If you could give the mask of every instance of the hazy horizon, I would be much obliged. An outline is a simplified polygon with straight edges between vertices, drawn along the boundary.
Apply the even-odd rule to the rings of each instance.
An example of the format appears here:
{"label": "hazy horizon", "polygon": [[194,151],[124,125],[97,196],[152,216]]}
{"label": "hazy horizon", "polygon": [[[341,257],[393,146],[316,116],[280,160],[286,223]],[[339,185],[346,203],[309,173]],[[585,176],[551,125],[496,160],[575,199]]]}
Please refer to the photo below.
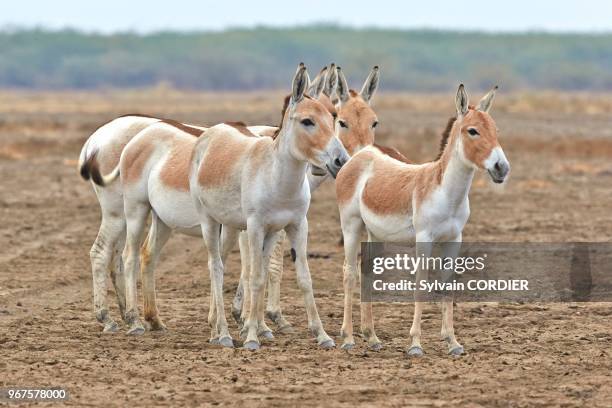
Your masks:
{"label": "hazy horizon", "polygon": [[284,28],[322,24],[336,25],[349,28],[370,28],[410,30],[417,29],[496,32],[607,33],[612,32],[612,3],[604,0],[562,1],[545,1],[517,0],[501,4],[483,0],[473,0],[468,4],[452,1],[434,1],[414,4],[385,0],[360,4],[350,0],[337,0],[333,2],[314,0],[310,1],[307,8],[292,7],[286,0],[268,0],[255,2],[228,2],[209,5],[205,1],[193,0],[176,0],[170,5],[161,7],[142,0],[128,2],[113,0],[94,4],[77,0],[57,0],[53,2],[41,3],[34,0],[22,0],[5,8],[0,16],[0,29],[6,30],[39,28],[52,30],[71,29],[88,33],[110,34],[120,32],[131,32],[145,34],[162,31],[219,31],[238,28],[252,28],[260,26]]}

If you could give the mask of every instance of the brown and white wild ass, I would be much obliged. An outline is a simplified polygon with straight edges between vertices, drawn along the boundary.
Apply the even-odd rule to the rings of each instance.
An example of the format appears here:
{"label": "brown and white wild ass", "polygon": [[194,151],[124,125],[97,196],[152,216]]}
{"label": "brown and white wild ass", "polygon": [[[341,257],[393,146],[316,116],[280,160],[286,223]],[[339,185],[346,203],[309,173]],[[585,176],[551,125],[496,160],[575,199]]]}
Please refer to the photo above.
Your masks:
{"label": "brown and white wild ass", "polygon": [[[220,343],[228,346],[232,343],[225,315],[222,290],[223,272],[218,231],[221,226],[248,231],[251,270],[249,282],[251,297],[251,307],[243,329],[246,333],[245,349],[259,349],[258,331],[263,322],[263,292],[270,255],[278,239],[278,232],[285,229],[291,245],[299,286],[304,296],[310,329],[321,347],[333,347],[334,343],[324,330],[317,311],[307,259],[307,244],[308,224],[306,215],[310,200],[310,192],[306,176],[308,164],[321,168],[326,168],[334,177],[349,157],[335,134],[333,117],[322,103],[304,94],[310,84],[306,69],[301,63],[293,80],[292,92],[282,122],[275,139],[247,137],[233,128],[221,125],[210,128],[198,141],[194,150],[190,175],[190,190],[201,222],[202,234],[208,250],[208,261],[217,313],[216,325]],[[130,236],[128,223],[128,241]]]}
{"label": "brown and white wild ass", "polygon": [[[173,142],[164,162],[168,166],[172,166],[175,173],[185,177],[183,186],[188,184],[187,177],[190,154],[196,139],[207,128],[141,115],[125,115],[102,126],[91,135],[84,145],[79,158],[79,167],[81,174],[86,180],[92,178],[92,184],[102,209],[102,220],[98,234],[90,252],[93,279],[94,309],[97,320],[104,324],[104,332],[115,332],[119,327],[111,317],[108,308],[106,282],[108,272],[110,272],[122,316],[125,320],[125,280],[123,270],[122,252],[124,248],[126,223],[123,208],[123,183],[109,183],[113,175],[105,181],[100,173],[112,173],[113,169],[117,169],[121,155],[128,143],[150,125],[164,123],[180,130],[182,136]],[[330,94],[335,87],[335,75],[327,76],[325,67],[313,82],[310,90],[311,94],[320,93],[322,89]],[[150,157],[156,145],[154,137],[150,141],[142,140],[135,149],[143,148],[138,157],[141,162],[134,168],[137,172]],[[278,128],[269,126],[251,126],[246,129],[240,124],[234,124],[243,131],[251,132],[260,136],[272,136]],[[152,329],[163,329],[164,326],[154,309],[144,314]],[[268,305],[271,315],[276,317],[276,323],[288,325],[280,314],[280,301],[269,301]],[[200,236],[197,218],[191,224],[197,228],[186,228],[182,226],[168,225],[173,229]],[[281,258],[271,266],[271,280],[281,275],[274,267],[282,266],[282,247],[280,252],[276,251]],[[150,257],[146,257],[141,264],[144,270],[149,270]],[[319,185],[318,177],[308,174],[312,185]],[[143,332],[137,329],[129,332],[136,334]],[[147,294],[149,299],[154,299],[154,294]],[[187,200],[188,206],[193,207],[191,200]],[[158,229],[154,229],[149,232],[154,235]],[[144,285],[147,293],[150,285]],[[181,194],[180,183],[175,183],[178,187]],[[280,282],[275,282],[275,287],[280,286]],[[331,71],[335,73],[334,64]],[[152,283],[152,276],[148,281]],[[150,132],[144,135],[156,133]]]}
{"label": "brown and white wild ass", "polygon": [[[383,153],[404,162],[408,162],[406,158],[396,149],[374,143],[378,119],[371,102],[379,84],[379,66],[374,66],[365,80],[359,93],[349,88],[343,70],[339,67],[335,68],[332,63],[326,84],[318,100],[324,104],[336,119],[335,123],[336,133],[349,154],[352,155],[365,146],[374,146]],[[282,246],[277,244],[270,259],[268,293],[266,309],[266,316],[277,325],[281,331],[291,328],[282,315],[280,304],[280,284],[283,267]],[[244,322],[249,310],[248,305],[250,295],[248,289],[248,246],[246,242],[246,233],[241,233],[240,238],[240,244],[242,260],[242,272],[239,286],[232,304],[232,315],[240,323]],[[324,171],[323,175],[315,175],[308,173],[311,193],[328,178],[328,173]],[[336,88],[336,81],[338,98],[334,105],[331,98],[333,92]],[[284,239],[284,232],[280,232],[279,242]],[[317,93],[311,88],[311,95]],[[317,83],[315,79],[313,86]]]}
{"label": "brown and white wild ass", "polygon": [[[345,297],[344,304],[344,317],[341,334],[344,340],[342,348],[348,349],[354,346],[352,318],[352,301],[353,291],[358,278],[358,253],[361,233],[365,230],[368,234],[368,240],[405,243],[415,239],[417,256],[430,256],[433,242],[462,242],[462,232],[470,213],[468,195],[474,174],[477,169],[485,169],[495,183],[503,183],[511,167],[498,141],[496,125],[489,113],[497,86],[483,98],[477,107],[470,106],[464,86],[460,84],[456,98],[457,117],[450,121],[443,137],[440,154],[435,161],[417,165],[406,164],[384,155],[375,149],[367,147],[352,157],[339,173],[335,183],[344,239],[345,257],[343,275]],[[447,342],[449,354],[458,355],[463,354],[463,348],[455,338],[453,323],[453,301],[443,301],[441,337]],[[378,349],[382,345],[374,330],[371,303],[361,302],[361,330],[370,348]],[[423,303],[416,300],[413,323],[411,328],[412,344],[406,353],[416,356],[422,355],[421,339],[421,316]],[[443,246],[443,257],[456,257],[457,245]],[[424,275],[424,270],[417,270],[416,280],[420,281]]]}

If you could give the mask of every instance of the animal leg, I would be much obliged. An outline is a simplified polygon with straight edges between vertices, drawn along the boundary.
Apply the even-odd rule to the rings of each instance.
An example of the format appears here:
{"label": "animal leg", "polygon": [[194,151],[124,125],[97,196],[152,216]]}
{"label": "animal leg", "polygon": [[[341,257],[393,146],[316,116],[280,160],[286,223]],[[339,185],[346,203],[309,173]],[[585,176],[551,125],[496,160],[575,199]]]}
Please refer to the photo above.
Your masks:
{"label": "animal leg", "polygon": [[144,314],[145,320],[149,325],[151,330],[167,330],[160,317],[156,302],[155,277],[155,269],[161,250],[168,240],[171,234],[171,230],[153,211],[151,225],[147,240],[141,249],[141,270],[143,287],[144,303]]}
{"label": "animal leg", "polygon": [[90,256],[92,271],[94,312],[97,320],[104,325],[103,332],[115,332],[119,329],[117,323],[111,318],[108,307],[107,298],[107,274],[110,270],[112,275],[112,263],[116,243],[120,241],[125,229],[125,220],[121,217],[103,214],[102,222],[97,236],[90,251]]}
{"label": "animal leg", "polygon": [[[412,338],[412,342],[407,352],[408,355],[418,357],[423,355],[423,351],[420,340],[421,338],[421,319],[424,302],[419,299],[419,292],[415,290],[415,300],[413,322],[410,330],[410,334]],[[432,247],[430,241],[423,239],[419,240],[419,235],[417,235],[416,256],[429,257],[431,254]],[[417,285],[421,280],[426,279],[427,272],[422,267],[418,267],[416,274],[416,279]]]}
{"label": "animal leg", "polygon": [[127,334],[132,335],[139,335],[144,333],[145,329],[140,319],[138,306],[137,291],[137,284],[140,256],[140,251],[147,218],[150,208],[148,204],[138,203],[133,204],[126,201],[125,210],[127,226],[126,241],[126,249],[127,253],[125,267],[126,321],[128,328]]}
{"label": "animal leg", "polygon": [[279,234],[278,242],[275,246],[271,255],[268,273],[269,277],[268,284],[268,295],[266,307],[266,315],[277,327],[281,333],[289,333],[293,332],[293,328],[287,321],[282,314],[280,302],[280,288],[283,270],[283,244],[286,234],[283,229]]}
{"label": "animal leg", "polygon": [[295,265],[298,284],[303,294],[308,318],[308,325],[311,332],[316,338],[320,347],[325,348],[331,348],[335,347],[335,343],[327,334],[323,328],[317,309],[313,294],[312,281],[307,260],[307,247],[308,225],[307,219],[303,218],[301,222],[297,225],[290,225],[285,229],[289,238],[292,247],[296,253]]}

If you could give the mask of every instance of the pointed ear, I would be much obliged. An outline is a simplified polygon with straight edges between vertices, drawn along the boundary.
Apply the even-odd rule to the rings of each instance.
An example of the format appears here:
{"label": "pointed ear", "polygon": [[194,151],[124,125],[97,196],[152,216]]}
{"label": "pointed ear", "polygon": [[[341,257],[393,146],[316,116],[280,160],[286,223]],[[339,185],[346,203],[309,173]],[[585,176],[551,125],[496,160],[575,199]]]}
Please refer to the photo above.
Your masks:
{"label": "pointed ear", "polygon": [[349,90],[347,82],[342,70],[341,71],[341,67],[337,67],[338,81],[337,87],[336,91],[340,101],[340,103],[344,103],[348,101],[349,97]]}
{"label": "pointed ear", "polygon": [[479,111],[488,112],[490,109],[496,93],[498,86],[496,85],[481,99],[479,103],[477,108]]}
{"label": "pointed ear", "polygon": [[327,73],[327,66],[325,66],[319,73],[312,82],[308,89],[308,95],[313,98],[318,99],[320,95],[323,90],[326,83]]}
{"label": "pointed ear", "polygon": [[303,63],[300,63],[298,67],[297,71],[294,77],[292,86],[291,103],[294,104],[299,102],[303,99],[305,91],[308,89],[310,81],[307,73],[306,68]]}
{"label": "pointed ear", "polygon": [[457,92],[456,99],[456,107],[458,116],[464,116],[468,111],[469,103],[468,96],[464,88],[464,84],[460,84]]}
{"label": "pointed ear", "polygon": [[367,78],[360,92],[360,94],[365,101],[369,103],[372,97],[376,91],[378,86],[379,80],[379,66],[374,66]]}
{"label": "pointed ear", "polygon": [[327,75],[326,82],[323,92],[326,96],[331,97],[336,90],[337,85],[338,81],[338,74],[336,68],[335,63],[332,63],[329,68]]}

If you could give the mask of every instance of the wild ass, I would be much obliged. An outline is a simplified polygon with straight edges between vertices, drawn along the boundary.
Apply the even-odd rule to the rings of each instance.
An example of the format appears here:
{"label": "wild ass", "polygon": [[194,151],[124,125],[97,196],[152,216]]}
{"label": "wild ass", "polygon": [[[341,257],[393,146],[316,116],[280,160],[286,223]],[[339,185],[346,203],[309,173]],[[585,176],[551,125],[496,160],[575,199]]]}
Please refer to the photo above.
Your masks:
{"label": "wild ass", "polygon": [[[307,259],[307,244],[308,224],[306,215],[310,200],[310,193],[306,177],[308,163],[320,168],[326,168],[334,177],[348,158],[346,151],[334,133],[333,117],[321,103],[305,94],[309,81],[305,66],[301,63],[296,73],[281,125],[275,139],[247,137],[234,128],[223,125],[212,127],[198,140],[193,154],[189,179],[191,192],[201,223],[202,233],[208,252],[208,262],[217,314],[216,326],[220,344],[231,346],[232,342],[225,315],[223,299],[223,265],[220,251],[219,226],[247,230],[250,251],[251,269],[249,283],[251,295],[251,308],[243,329],[247,333],[244,348],[254,350],[259,348],[258,329],[263,325],[263,295],[269,257],[278,239],[278,232],[284,229],[290,241],[298,279],[298,284],[303,293],[309,321],[308,325],[321,347],[334,347],[334,342],[323,329],[316,307]],[[131,234],[128,221],[128,243]]]}
{"label": "wild ass", "polygon": [[[396,149],[375,144],[375,131],[378,124],[378,117],[370,104],[379,84],[379,66],[374,66],[364,82],[359,93],[349,88],[345,75],[340,67],[335,68],[333,63],[328,76],[328,81],[319,98],[332,114],[336,120],[335,126],[337,135],[349,154],[354,154],[365,146],[374,146],[383,153],[404,162],[409,161]],[[292,328],[282,315],[280,304],[280,284],[283,267],[282,245],[277,245],[270,260],[268,291],[268,295],[265,315],[278,326],[281,331],[286,331]],[[246,233],[240,234],[240,244],[242,260],[242,272],[239,286],[232,304],[232,314],[239,323],[244,322],[249,311],[248,268],[248,247]],[[325,171],[321,176],[309,174],[310,191],[312,192],[329,177]],[[331,94],[336,87],[336,80],[338,99],[335,105],[331,102]],[[285,234],[281,231],[279,241],[283,242]]]}
{"label": "wild ass", "polygon": [[[186,154],[195,143],[196,138],[207,128],[141,115],[125,115],[110,122],[101,127],[86,141],[79,158],[79,167],[81,174],[86,180],[93,178],[92,183],[102,210],[102,220],[98,235],[90,252],[93,278],[94,308],[97,320],[104,325],[104,332],[117,332],[118,326],[108,312],[106,281],[109,270],[122,316],[125,320],[125,281],[123,270],[122,252],[124,248],[126,223],[123,208],[123,187],[121,183],[107,183],[103,188],[99,185],[105,183],[100,173],[109,173],[117,167],[121,154],[128,143],[144,129],[154,124],[162,122],[184,131],[183,136],[192,136],[189,142],[183,138],[173,145],[168,158],[182,157],[185,161],[178,163],[174,161],[168,165],[184,166],[177,170],[184,175],[186,185],[190,153]],[[335,88],[335,75],[327,76],[325,67],[317,77],[309,90],[313,95],[317,92],[326,91],[329,95]],[[259,136],[272,136],[278,128],[269,126],[252,126],[245,129]],[[279,324],[286,323],[281,314],[279,301],[271,301],[268,306]],[[271,280],[281,275],[272,267],[282,265],[282,249],[276,255],[281,257],[280,261],[276,260],[271,267]],[[158,317],[149,322],[152,329],[164,329],[163,322]],[[200,228],[194,228],[184,232],[201,236]],[[317,176],[308,175],[313,185],[318,185]],[[150,153],[153,146],[146,146],[145,151]],[[142,330],[133,330],[129,333],[138,334]],[[187,200],[189,207],[193,206],[191,200]],[[334,63],[331,70],[335,74]],[[144,268],[148,262],[142,262]],[[281,286],[278,281],[274,286]],[[150,144],[155,145],[154,138]],[[195,219],[193,225],[199,222]],[[152,235],[147,240],[153,240]]]}
{"label": "wild ass", "polygon": [[[416,252],[418,256],[430,256],[433,242],[462,242],[462,232],[470,213],[468,195],[474,174],[477,169],[486,169],[494,182],[502,184],[511,168],[498,141],[496,125],[489,113],[497,86],[484,97],[476,108],[469,105],[464,86],[460,84],[456,98],[457,117],[450,120],[442,139],[440,153],[435,161],[417,165],[406,164],[381,154],[378,150],[367,147],[352,157],[339,173],[335,183],[344,239],[345,256],[344,269],[344,317],[341,334],[344,340],[342,348],[349,349],[354,346],[352,319],[352,295],[358,276],[358,256],[360,236],[364,229],[368,232],[368,241],[380,241],[404,243],[416,239]],[[442,301],[442,337],[447,343],[450,355],[461,355],[464,349],[455,338],[453,323],[453,301]],[[371,303],[361,302],[361,330],[370,348],[379,349],[382,345],[374,330]],[[422,355],[421,339],[421,316],[423,303],[416,300],[413,323],[410,332],[412,343],[406,353],[416,356]],[[447,245],[443,250],[443,257],[455,257],[458,245]],[[417,282],[423,278],[424,271],[419,269],[416,276]]]}

